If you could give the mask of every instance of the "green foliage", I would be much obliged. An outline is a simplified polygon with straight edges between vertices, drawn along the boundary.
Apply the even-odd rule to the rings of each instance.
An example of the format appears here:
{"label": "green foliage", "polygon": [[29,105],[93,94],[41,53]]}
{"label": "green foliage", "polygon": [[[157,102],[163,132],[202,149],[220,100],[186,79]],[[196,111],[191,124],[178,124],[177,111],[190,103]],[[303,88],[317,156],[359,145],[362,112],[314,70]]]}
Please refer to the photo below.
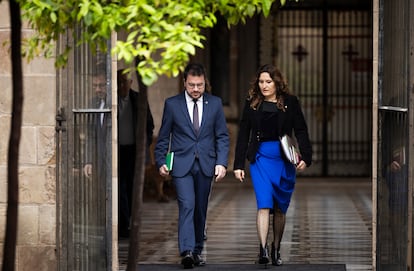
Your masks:
{"label": "green foliage", "polygon": [[[37,32],[31,38],[26,41],[25,54],[29,59],[41,54],[51,57],[53,48],[52,43],[58,40],[59,36],[67,31],[73,31],[78,41],[77,45],[86,43],[94,50],[107,51],[107,40],[111,37],[111,33],[125,30],[128,34],[125,41],[118,41],[112,50],[112,54],[116,54],[118,59],[122,59],[127,63],[132,63],[137,56],[140,60],[137,69],[146,85],[150,85],[157,80],[159,75],[177,76],[189,60],[190,55],[194,55],[197,48],[203,48],[203,42],[205,38],[200,31],[205,28],[212,28],[216,22],[216,14],[221,14],[227,20],[229,27],[240,22],[244,23],[248,17],[262,12],[266,17],[270,12],[274,0],[112,0],[19,0],[23,12],[23,16]],[[71,48],[67,48],[62,54],[57,56],[56,63],[58,67],[65,65]],[[76,27],[80,27],[82,31],[76,31]],[[282,4],[286,1],[280,0]]]}

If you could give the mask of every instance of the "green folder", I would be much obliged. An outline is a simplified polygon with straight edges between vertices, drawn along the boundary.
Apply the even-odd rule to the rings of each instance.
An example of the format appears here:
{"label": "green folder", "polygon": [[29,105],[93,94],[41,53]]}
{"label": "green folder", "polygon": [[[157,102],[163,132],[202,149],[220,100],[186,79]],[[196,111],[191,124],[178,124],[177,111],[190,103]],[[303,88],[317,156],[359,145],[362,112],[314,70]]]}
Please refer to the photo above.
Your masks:
{"label": "green folder", "polygon": [[166,156],[166,164],[168,171],[171,171],[173,167],[174,152],[168,152]]}

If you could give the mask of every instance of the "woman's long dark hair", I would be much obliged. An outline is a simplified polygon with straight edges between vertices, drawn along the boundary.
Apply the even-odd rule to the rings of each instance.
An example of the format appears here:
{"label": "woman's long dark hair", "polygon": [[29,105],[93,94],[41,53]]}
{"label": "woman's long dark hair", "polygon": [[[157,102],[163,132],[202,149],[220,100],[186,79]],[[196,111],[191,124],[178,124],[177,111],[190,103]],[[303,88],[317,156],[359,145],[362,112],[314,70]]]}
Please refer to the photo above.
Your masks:
{"label": "woman's long dark hair", "polygon": [[248,92],[248,99],[250,103],[251,108],[257,109],[264,100],[264,97],[261,92],[258,84],[260,75],[266,71],[270,76],[274,82],[276,87],[276,95],[277,103],[276,101],[277,106],[280,110],[284,111],[284,98],[285,94],[289,94],[290,92],[286,81],[281,72],[278,68],[273,65],[269,64],[265,64],[257,70],[255,79],[251,82],[251,86]]}

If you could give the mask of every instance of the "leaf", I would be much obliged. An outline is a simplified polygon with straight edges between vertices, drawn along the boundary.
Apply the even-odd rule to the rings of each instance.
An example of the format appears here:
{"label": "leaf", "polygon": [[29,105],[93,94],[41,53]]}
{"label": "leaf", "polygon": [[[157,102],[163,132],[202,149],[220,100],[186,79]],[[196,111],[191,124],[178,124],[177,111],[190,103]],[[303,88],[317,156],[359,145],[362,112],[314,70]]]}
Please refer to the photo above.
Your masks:
{"label": "leaf", "polygon": [[[269,14],[271,9],[272,3],[274,1],[270,0],[264,0],[263,3],[262,7],[263,9],[263,13],[266,18]],[[285,0],[281,0],[281,2],[285,2]]]}
{"label": "leaf", "polygon": [[147,4],[143,4],[140,6],[143,10],[143,11],[150,15],[152,15],[156,13],[156,9],[155,9],[151,6]]}
{"label": "leaf", "polygon": [[77,20],[79,21],[88,14],[89,9],[90,5],[88,0],[83,0],[82,3],[79,4],[80,8],[79,12],[78,13]]}
{"label": "leaf", "polygon": [[56,23],[57,19],[56,13],[52,12],[50,15],[50,20],[51,18],[52,23]]}

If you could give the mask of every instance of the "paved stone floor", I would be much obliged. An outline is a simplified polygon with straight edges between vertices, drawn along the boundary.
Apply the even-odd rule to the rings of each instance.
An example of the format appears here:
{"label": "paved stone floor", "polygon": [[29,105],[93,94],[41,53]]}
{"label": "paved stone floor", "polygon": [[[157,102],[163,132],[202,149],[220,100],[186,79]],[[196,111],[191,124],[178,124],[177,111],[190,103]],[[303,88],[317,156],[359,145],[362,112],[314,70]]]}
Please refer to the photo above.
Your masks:
{"label": "paved stone floor", "polygon": [[[285,232],[282,242],[281,254],[285,264],[303,264],[345,264],[347,271],[362,271],[371,270],[372,227],[371,223],[372,211],[371,184],[370,179],[323,179],[299,177],[290,207],[287,213],[287,220]],[[214,183],[209,207],[207,227],[207,240],[205,246],[204,256],[208,264],[232,265],[237,264],[254,264],[258,251],[258,241],[255,222],[256,212],[256,204],[253,190],[249,180],[239,184],[233,177],[231,173],[224,181],[218,183]],[[177,248],[177,205],[175,199],[165,204],[152,200],[144,202],[143,218],[142,241],[140,248],[139,264],[179,264],[180,260]],[[125,270],[127,256],[128,240],[119,240],[119,260],[120,270]]]}

